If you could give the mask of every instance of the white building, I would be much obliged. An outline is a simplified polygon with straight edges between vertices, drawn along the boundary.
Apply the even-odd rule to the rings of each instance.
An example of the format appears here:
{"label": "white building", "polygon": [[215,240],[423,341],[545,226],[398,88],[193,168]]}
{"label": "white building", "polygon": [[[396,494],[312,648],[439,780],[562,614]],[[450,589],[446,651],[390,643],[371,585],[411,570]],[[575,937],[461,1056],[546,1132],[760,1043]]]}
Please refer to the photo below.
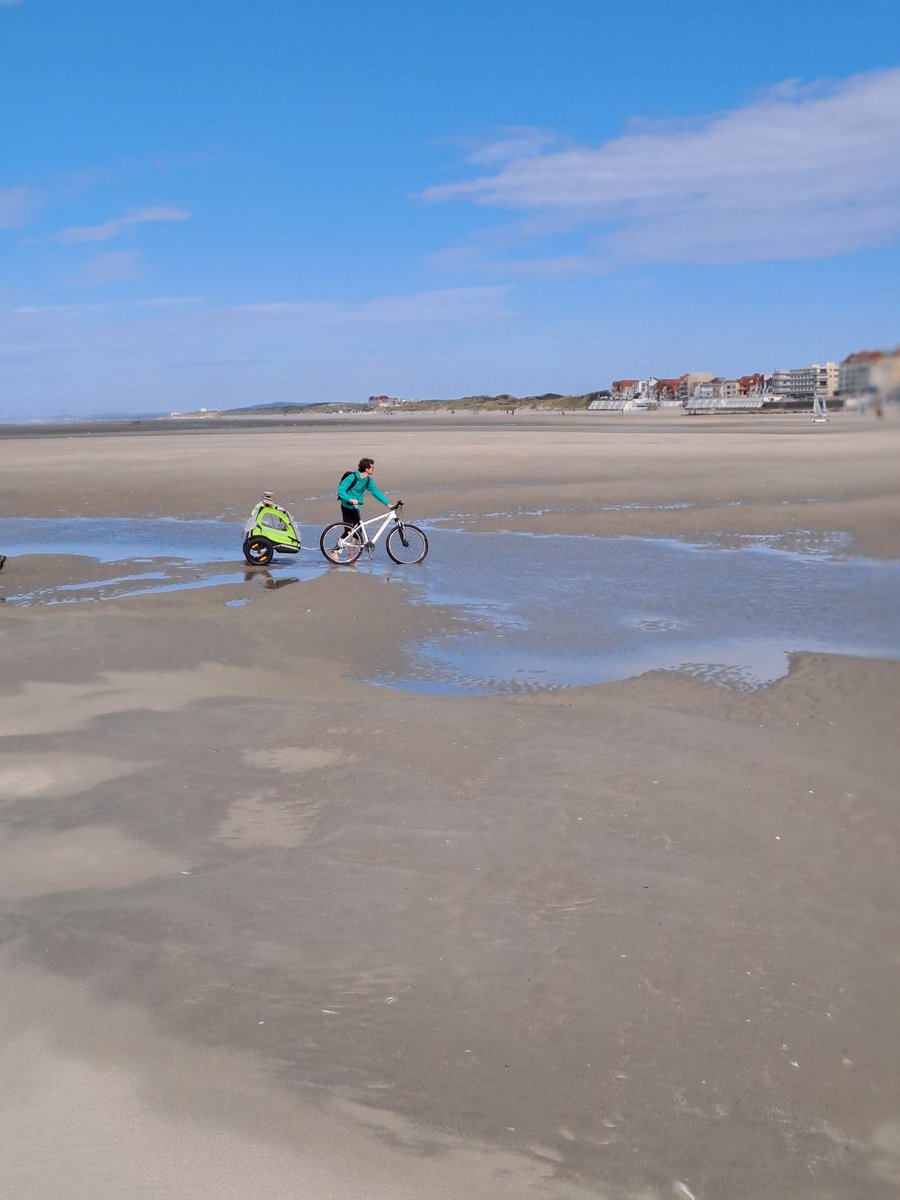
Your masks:
{"label": "white building", "polygon": [[642,382],[635,379],[622,379],[611,381],[611,398],[617,401],[630,400],[634,398],[636,388]]}
{"label": "white building", "polygon": [[692,399],[732,399],[742,394],[741,383],[736,379],[723,379],[719,377],[715,377],[709,380],[699,382],[695,387],[692,394]]}
{"label": "white building", "polygon": [[786,370],[776,370],[771,377],[770,392],[792,399],[811,399],[815,396],[826,398],[835,395],[839,387],[840,370],[836,363],[829,361],[824,364],[813,363],[808,366]]}
{"label": "white building", "polygon": [[900,350],[890,354],[886,355],[872,366],[870,373],[870,380],[880,398],[896,401],[900,399]]}
{"label": "white building", "polygon": [[852,353],[845,358],[840,365],[839,389],[842,396],[856,396],[865,394],[877,386],[872,377],[873,370],[887,357],[883,351],[863,351]]}
{"label": "white building", "polygon": [[712,377],[711,379],[701,380],[695,385],[691,394],[691,399],[703,400],[721,398],[721,386],[723,382],[719,377]]}
{"label": "white building", "polygon": [[693,396],[698,385],[710,382],[716,377],[710,373],[698,372],[684,374],[680,377],[678,389],[678,399],[683,405]]}

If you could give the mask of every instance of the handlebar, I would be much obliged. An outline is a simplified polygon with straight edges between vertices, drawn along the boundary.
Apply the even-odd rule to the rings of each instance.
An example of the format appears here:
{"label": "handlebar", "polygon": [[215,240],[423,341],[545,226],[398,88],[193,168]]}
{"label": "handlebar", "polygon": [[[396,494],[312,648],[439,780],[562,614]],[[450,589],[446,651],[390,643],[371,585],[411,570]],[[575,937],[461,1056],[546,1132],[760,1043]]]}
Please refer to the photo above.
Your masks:
{"label": "handlebar", "polygon": [[403,507],[403,501],[398,499],[392,506],[393,510],[399,512]]}

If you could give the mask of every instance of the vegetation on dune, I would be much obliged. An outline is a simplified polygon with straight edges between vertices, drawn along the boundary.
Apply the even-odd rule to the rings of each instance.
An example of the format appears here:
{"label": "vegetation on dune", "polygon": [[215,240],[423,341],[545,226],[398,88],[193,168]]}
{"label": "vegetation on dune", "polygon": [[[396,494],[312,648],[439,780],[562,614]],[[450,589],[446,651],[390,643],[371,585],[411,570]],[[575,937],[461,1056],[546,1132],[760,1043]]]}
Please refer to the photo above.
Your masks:
{"label": "vegetation on dune", "polygon": [[476,411],[573,410],[586,409],[593,400],[608,397],[608,391],[599,391],[578,395],[552,393],[523,397],[505,393],[496,395],[476,395],[447,400],[427,399],[407,401],[372,410],[366,403],[341,403],[329,402],[306,404],[263,404],[226,410],[227,415],[300,415],[312,413],[365,412],[430,411]]}
{"label": "vegetation on dune", "polygon": [[367,403],[346,403],[322,402],[309,404],[297,404],[287,403],[263,404],[231,409],[221,411],[226,415],[303,415],[311,413],[332,412],[359,412],[370,411]]}
{"label": "vegetation on dune", "polygon": [[555,393],[547,393],[537,396],[519,397],[509,394],[468,396],[455,400],[425,400],[408,402],[382,411],[395,411],[398,407],[405,411],[440,410],[484,410],[519,411],[524,409],[541,410],[571,410],[586,409],[593,400],[606,397],[609,393],[604,391],[577,395],[566,395]]}

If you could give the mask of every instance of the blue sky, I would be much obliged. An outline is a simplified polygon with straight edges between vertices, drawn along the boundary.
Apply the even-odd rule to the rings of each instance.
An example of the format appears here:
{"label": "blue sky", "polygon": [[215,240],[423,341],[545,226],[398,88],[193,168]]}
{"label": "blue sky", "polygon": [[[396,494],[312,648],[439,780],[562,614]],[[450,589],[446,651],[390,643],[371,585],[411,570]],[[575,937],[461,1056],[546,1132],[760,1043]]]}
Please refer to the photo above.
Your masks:
{"label": "blue sky", "polygon": [[595,391],[613,378],[703,370],[729,375],[801,365],[900,341],[900,6],[893,0],[713,3],[468,0],[440,3],[166,0],[0,0],[0,417],[224,407],[267,402],[362,401],[371,393],[451,398],[474,392]]}

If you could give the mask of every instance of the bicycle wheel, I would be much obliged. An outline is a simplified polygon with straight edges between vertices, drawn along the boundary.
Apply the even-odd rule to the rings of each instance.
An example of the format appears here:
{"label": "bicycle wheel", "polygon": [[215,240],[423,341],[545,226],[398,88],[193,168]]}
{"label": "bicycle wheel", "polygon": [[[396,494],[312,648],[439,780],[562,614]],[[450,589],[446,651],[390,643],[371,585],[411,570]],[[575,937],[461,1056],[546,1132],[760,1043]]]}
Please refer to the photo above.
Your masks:
{"label": "bicycle wheel", "polygon": [[264,566],[271,562],[274,554],[273,544],[263,536],[255,536],[246,539],[243,545],[243,551],[246,561],[252,566]]}
{"label": "bicycle wheel", "polygon": [[405,523],[393,528],[387,537],[386,548],[391,559],[398,564],[411,564],[423,561],[428,551],[428,541],[424,532],[416,526]]}
{"label": "bicycle wheel", "polygon": [[363,547],[359,535],[354,533],[354,528],[343,523],[334,523],[326,528],[321,535],[319,544],[323,555],[331,564],[348,565],[354,563],[360,557]]}

